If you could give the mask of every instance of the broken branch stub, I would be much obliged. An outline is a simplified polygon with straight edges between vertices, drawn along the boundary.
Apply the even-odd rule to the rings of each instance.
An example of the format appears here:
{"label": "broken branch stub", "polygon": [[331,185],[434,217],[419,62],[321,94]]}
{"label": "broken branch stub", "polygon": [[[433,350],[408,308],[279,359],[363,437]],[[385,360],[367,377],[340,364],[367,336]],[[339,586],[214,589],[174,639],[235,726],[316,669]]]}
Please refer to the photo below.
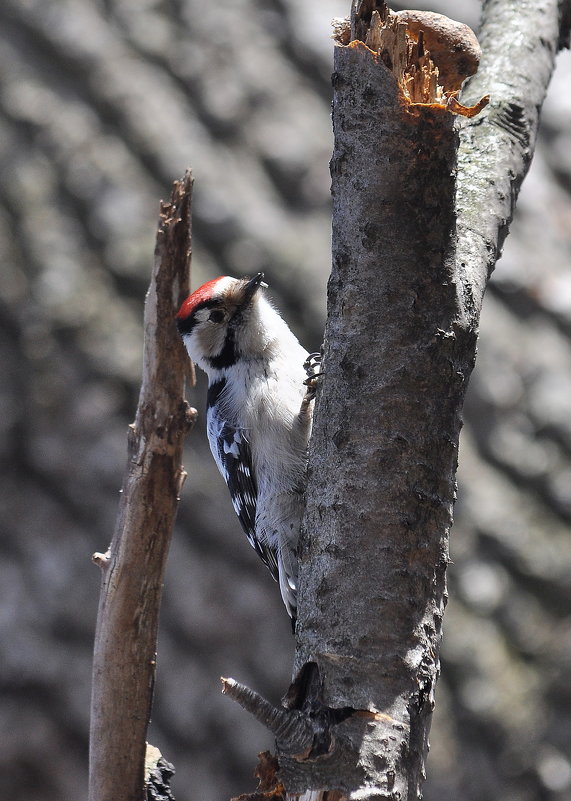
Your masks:
{"label": "broken branch stub", "polygon": [[401,94],[401,101],[413,112],[417,106],[428,105],[472,118],[487,105],[489,97],[485,96],[474,106],[466,107],[456,99],[465,79],[477,71],[481,53],[476,36],[468,26],[440,14],[423,11],[405,10],[394,13],[382,2],[355,3],[352,19],[336,19],[333,23],[333,38],[337,44],[347,47],[358,47],[364,45],[372,51],[376,58],[380,58],[395,77]]}
{"label": "broken branch stub", "polygon": [[311,748],[313,741],[314,733],[310,721],[302,714],[296,711],[289,711],[283,708],[275,707],[256,692],[233,679],[221,677],[222,693],[232,698],[272,732],[284,751],[298,758]]}

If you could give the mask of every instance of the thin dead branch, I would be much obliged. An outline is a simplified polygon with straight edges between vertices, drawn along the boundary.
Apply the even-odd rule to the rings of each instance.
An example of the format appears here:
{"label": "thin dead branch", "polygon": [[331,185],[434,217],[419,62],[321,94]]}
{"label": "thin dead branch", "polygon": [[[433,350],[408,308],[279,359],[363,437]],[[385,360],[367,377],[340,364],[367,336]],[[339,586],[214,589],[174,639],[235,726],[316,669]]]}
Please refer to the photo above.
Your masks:
{"label": "thin dead branch", "polygon": [[103,572],[94,652],[91,715],[89,800],[94,801],[143,801],[145,794],[144,778],[147,729],[151,711],[158,623],[165,565],[181,488],[185,473],[181,465],[183,442],[197,415],[183,399],[188,362],[174,324],[175,313],[182,299],[188,294],[191,250],[191,227],[190,223],[192,179],[189,171],[182,180],[175,183],[170,202],[161,204],[153,273],[145,305],[143,375],[136,417],[128,435],[128,459],[115,531],[109,550],[104,554],[94,554],[94,560]]}

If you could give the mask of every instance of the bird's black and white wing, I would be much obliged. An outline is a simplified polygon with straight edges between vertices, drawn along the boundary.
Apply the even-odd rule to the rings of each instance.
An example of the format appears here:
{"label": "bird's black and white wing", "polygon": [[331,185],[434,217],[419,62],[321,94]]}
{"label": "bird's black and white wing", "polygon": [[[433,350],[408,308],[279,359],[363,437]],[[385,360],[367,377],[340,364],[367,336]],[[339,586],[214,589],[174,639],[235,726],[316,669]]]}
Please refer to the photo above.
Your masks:
{"label": "bird's black and white wing", "polygon": [[229,488],[232,504],[250,543],[267,566],[276,581],[279,576],[278,566],[274,550],[256,536],[256,524],[257,488],[252,466],[251,449],[247,431],[232,425],[218,415],[216,407],[209,407],[207,414],[207,432],[211,450],[219,470]]}

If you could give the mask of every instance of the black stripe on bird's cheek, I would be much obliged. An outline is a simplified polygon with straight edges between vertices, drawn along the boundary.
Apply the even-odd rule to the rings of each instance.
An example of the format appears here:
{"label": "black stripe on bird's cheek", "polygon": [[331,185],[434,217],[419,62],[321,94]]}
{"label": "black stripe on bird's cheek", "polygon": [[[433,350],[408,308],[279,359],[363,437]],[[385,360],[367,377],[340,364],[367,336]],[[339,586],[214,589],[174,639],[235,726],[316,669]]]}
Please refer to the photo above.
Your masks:
{"label": "black stripe on bird's cheek", "polygon": [[237,360],[237,356],[235,338],[235,333],[233,328],[229,326],[222,351],[217,356],[211,357],[207,357],[206,361],[215,369],[221,369],[232,366]]}

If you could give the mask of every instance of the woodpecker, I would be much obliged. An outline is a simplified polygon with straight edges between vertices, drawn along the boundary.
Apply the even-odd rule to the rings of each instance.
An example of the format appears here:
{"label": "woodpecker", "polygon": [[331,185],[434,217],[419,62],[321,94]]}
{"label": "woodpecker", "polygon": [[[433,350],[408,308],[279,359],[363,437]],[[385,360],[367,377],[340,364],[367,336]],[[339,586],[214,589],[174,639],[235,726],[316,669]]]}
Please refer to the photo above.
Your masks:
{"label": "woodpecker", "polygon": [[294,626],[296,615],[297,581],[297,548],[302,514],[308,452],[319,354],[308,354],[264,293],[263,272],[250,279],[221,276],[204,284],[184,301],[177,315],[177,326],[190,357],[208,376],[207,412],[207,434],[213,457],[229,489],[233,506],[249,541],[279,584],[281,596]]}

